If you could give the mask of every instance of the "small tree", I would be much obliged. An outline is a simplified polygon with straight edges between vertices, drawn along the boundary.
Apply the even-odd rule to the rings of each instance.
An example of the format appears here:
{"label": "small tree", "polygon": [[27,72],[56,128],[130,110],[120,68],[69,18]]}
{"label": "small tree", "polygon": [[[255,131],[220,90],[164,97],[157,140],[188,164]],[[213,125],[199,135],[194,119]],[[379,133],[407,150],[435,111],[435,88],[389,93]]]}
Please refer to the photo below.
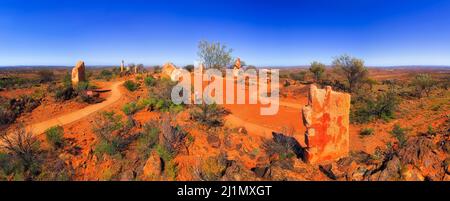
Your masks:
{"label": "small tree", "polygon": [[199,48],[198,55],[203,64],[204,64],[205,68],[209,68],[222,69],[231,64],[232,58],[231,54],[233,50],[226,47],[228,46],[224,45],[220,44],[222,43],[210,43],[206,41],[200,41],[198,47]]}
{"label": "small tree", "polygon": [[422,97],[424,93],[428,97],[432,90],[434,86],[435,82],[432,77],[428,74],[419,74],[417,75],[416,75],[412,82],[412,84],[415,88],[416,95],[419,97]]}
{"label": "small tree", "polygon": [[314,79],[316,83],[319,82],[323,75],[325,71],[325,65],[319,62],[315,61],[313,62],[312,62],[310,67],[309,69],[310,71],[313,75]]}
{"label": "small tree", "polygon": [[344,55],[337,58],[333,61],[333,64],[335,68],[339,72],[345,77],[349,84],[349,92],[353,92],[356,87],[363,81],[367,78],[368,74],[368,70],[367,69],[364,65],[364,61],[360,59],[354,58],[347,55]]}

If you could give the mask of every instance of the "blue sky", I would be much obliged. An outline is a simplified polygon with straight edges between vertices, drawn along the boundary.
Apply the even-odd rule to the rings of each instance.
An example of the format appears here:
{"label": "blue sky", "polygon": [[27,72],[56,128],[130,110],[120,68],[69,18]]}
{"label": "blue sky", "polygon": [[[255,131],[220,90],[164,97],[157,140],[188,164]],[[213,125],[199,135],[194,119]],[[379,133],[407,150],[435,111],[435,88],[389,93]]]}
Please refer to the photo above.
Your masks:
{"label": "blue sky", "polygon": [[124,58],[126,62],[143,63],[147,65],[162,64],[168,61],[181,65],[193,63],[197,58],[197,45],[200,40],[219,41],[234,49],[233,56],[242,58],[246,63],[260,66],[271,65],[304,65],[316,60],[329,64],[335,56],[346,53],[365,60],[367,65],[450,65],[450,0],[338,0],[258,1],[217,0],[177,1],[173,0],[157,1],[144,1],[130,0],[126,1],[74,0],[57,1],[45,0],[1,0],[0,5],[0,65],[73,65],[82,58],[88,65],[99,65],[118,64]]}

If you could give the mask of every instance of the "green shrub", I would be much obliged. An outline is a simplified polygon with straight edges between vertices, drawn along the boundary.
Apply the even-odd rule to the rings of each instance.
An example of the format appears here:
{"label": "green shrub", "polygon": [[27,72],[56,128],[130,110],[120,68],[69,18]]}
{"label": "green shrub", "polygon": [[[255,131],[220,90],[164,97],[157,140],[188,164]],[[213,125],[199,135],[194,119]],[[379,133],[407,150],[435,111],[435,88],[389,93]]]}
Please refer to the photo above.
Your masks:
{"label": "green shrub", "polygon": [[419,74],[417,75],[416,75],[411,84],[415,87],[415,92],[418,97],[422,97],[424,93],[427,96],[429,96],[436,82],[435,81],[429,74]]}
{"label": "green shrub", "polygon": [[44,83],[53,81],[55,77],[54,73],[52,72],[54,71],[48,70],[40,70],[38,73],[40,81]]}
{"label": "green shrub", "polygon": [[156,85],[156,81],[153,77],[149,76],[145,78],[144,81],[145,85],[149,87],[155,86]]}
{"label": "green shrub", "polygon": [[49,128],[45,133],[47,142],[54,148],[59,148],[63,146],[64,144],[64,139],[63,137],[64,133],[64,129],[60,126],[56,126]]}
{"label": "green shrub", "polygon": [[365,129],[361,129],[360,134],[360,136],[366,136],[373,135],[374,131],[374,129],[372,128],[363,128]]}
{"label": "green shrub", "polygon": [[120,152],[126,147],[127,143],[125,137],[129,132],[133,125],[133,122],[127,121],[122,121],[122,116],[117,115],[113,112],[103,112],[99,118],[96,118],[93,127],[93,132],[96,134],[98,141],[96,148],[97,152],[101,154],[105,153],[108,154],[113,155]]}
{"label": "green shrub", "polygon": [[173,161],[169,161],[166,165],[165,168],[165,172],[167,177],[172,180],[175,180],[178,173],[178,168],[174,162]]}
{"label": "green shrub", "polygon": [[24,88],[29,87],[37,83],[37,82],[38,81],[25,78],[13,77],[8,77],[0,79],[0,88]]}
{"label": "green shrub", "polygon": [[108,81],[111,79],[112,79],[113,75],[113,72],[109,70],[105,69],[106,70],[102,70],[99,76],[100,78]]}
{"label": "green shrub", "polygon": [[122,111],[127,115],[132,115],[136,113],[139,109],[136,103],[135,102],[131,102],[126,104],[122,107]]}
{"label": "green shrub", "polygon": [[390,132],[392,136],[394,136],[397,140],[399,144],[400,147],[404,146],[407,140],[407,134],[408,130],[406,128],[402,128],[400,125],[396,124],[395,124],[391,132]]}
{"label": "green shrub", "polygon": [[146,158],[154,146],[158,143],[159,135],[159,130],[156,124],[154,123],[149,122],[144,125],[144,130],[137,140],[137,144],[136,147],[139,153],[141,153]]}
{"label": "green shrub", "polygon": [[79,92],[85,91],[89,89],[91,89],[91,87],[89,83],[90,82],[79,82],[76,88],[76,91]]}
{"label": "green shrub", "polygon": [[101,140],[95,147],[94,154],[98,157],[104,156],[102,155],[105,154],[112,156],[115,155],[118,151],[118,147],[114,140],[112,142],[104,141],[106,140]]}
{"label": "green shrub", "polygon": [[352,106],[351,111],[350,118],[352,122],[361,123],[366,123],[372,121],[376,119],[382,119],[386,121],[394,118],[394,113],[398,106],[400,101],[396,93],[392,91],[388,91],[379,95],[375,98],[367,97],[363,97],[360,99],[356,98]]}
{"label": "green shrub", "polygon": [[155,148],[156,150],[156,151],[160,157],[162,159],[166,162],[168,162],[172,160],[173,158],[173,153],[172,153],[163,146],[159,144],[158,145],[157,144]]}
{"label": "green shrub", "polygon": [[228,111],[221,107],[216,104],[200,104],[202,105],[198,105],[193,109],[190,114],[192,119],[206,126],[211,127],[218,127],[223,125],[223,120],[224,116],[228,114]]}
{"label": "green shrub", "polygon": [[126,80],[128,81],[125,81],[124,86],[127,90],[132,91],[132,92],[137,90],[139,86],[136,82],[130,80]]}
{"label": "green shrub", "polygon": [[304,81],[306,76],[306,72],[305,71],[301,71],[297,73],[292,73],[289,75],[291,79],[295,80],[296,81]]}

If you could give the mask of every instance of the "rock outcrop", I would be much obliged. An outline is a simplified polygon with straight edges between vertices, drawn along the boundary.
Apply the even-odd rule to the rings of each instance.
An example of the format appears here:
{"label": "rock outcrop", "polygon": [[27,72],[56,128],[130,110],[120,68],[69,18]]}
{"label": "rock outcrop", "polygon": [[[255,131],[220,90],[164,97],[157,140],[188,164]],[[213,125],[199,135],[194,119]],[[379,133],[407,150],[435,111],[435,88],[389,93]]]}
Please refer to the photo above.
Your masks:
{"label": "rock outcrop", "polygon": [[349,151],[349,123],[350,101],[350,95],[345,93],[334,92],[329,86],[324,89],[318,89],[315,85],[311,85],[309,93],[308,105],[303,108],[303,122],[306,128],[305,139],[306,149],[305,147],[304,159],[310,163],[315,163],[323,161],[334,160],[338,159],[347,155]]}
{"label": "rock outcrop", "polygon": [[72,70],[72,77],[71,75],[72,84],[73,86],[77,86],[79,82],[83,82],[86,81],[85,70],[85,66],[84,61],[79,61],[76,65]]}

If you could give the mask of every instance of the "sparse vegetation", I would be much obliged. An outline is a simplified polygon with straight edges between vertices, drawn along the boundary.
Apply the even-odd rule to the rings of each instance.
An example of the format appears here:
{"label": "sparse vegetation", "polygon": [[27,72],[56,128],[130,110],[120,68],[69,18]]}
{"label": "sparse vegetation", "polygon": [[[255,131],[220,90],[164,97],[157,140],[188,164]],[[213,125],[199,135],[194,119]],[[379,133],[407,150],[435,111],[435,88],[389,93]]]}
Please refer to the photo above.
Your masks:
{"label": "sparse vegetation", "polygon": [[396,138],[398,143],[400,147],[404,146],[407,140],[407,134],[408,130],[406,128],[402,128],[399,124],[395,124],[391,132],[390,132],[392,136]]}
{"label": "sparse vegetation", "polygon": [[55,149],[61,148],[64,144],[64,136],[63,138],[64,133],[64,129],[60,126],[55,126],[50,128],[45,132],[46,138],[47,141],[50,146]]}
{"label": "sparse vegetation", "polygon": [[122,111],[127,115],[132,115],[138,111],[139,109],[136,103],[135,102],[131,102],[126,104],[122,107]]}
{"label": "sparse vegetation", "polygon": [[109,70],[105,69],[101,71],[99,77],[101,79],[107,80],[107,81],[111,80],[113,76],[113,72]]}
{"label": "sparse vegetation", "polygon": [[430,94],[436,82],[434,80],[429,74],[419,74],[415,76],[411,84],[414,87],[416,96],[420,98],[423,97],[424,94],[428,97]]}
{"label": "sparse vegetation", "polygon": [[310,65],[309,71],[313,74],[314,80],[317,84],[321,80],[325,71],[325,65],[319,62],[315,61]]}
{"label": "sparse vegetation", "polygon": [[137,141],[136,147],[138,152],[142,155],[143,155],[143,158],[147,158],[148,154],[150,154],[151,150],[158,144],[159,137],[159,133],[160,131],[158,127],[158,122],[154,121],[150,121],[145,124],[144,127],[143,131],[138,138]]}
{"label": "sparse vegetation", "polygon": [[226,114],[228,114],[228,111],[221,107],[216,104],[199,104],[201,105],[196,105],[196,106],[191,112],[191,118],[199,123],[208,127],[218,127],[223,125],[223,119]]}
{"label": "sparse vegetation", "polygon": [[350,117],[352,122],[359,123],[366,123],[372,121],[376,119],[382,119],[386,121],[394,118],[394,113],[399,104],[399,99],[395,91],[390,91],[379,94],[376,98],[368,96],[361,96],[353,101],[353,105],[352,105]]}
{"label": "sparse vegetation", "polygon": [[147,87],[151,87],[155,86],[156,82],[155,78],[154,78],[150,76],[146,77],[145,76],[144,82]]}
{"label": "sparse vegetation", "polygon": [[348,56],[349,55],[343,55],[341,56],[336,58],[333,62],[334,67],[337,71],[339,73],[346,79],[349,85],[349,92],[353,92],[367,77],[368,75],[368,71],[366,67],[364,66],[364,62],[363,60]]}
{"label": "sparse vegetation", "polygon": [[139,87],[138,83],[135,82],[131,80],[128,80],[123,83],[125,84],[123,84],[126,89],[132,92],[137,90]]}
{"label": "sparse vegetation", "polygon": [[113,155],[119,153],[124,149],[127,144],[126,140],[126,136],[131,128],[132,124],[130,121],[123,121],[122,116],[118,115],[113,112],[105,112],[100,115],[100,117],[95,120],[93,127],[93,131],[96,135],[98,140],[95,148],[95,152],[98,157],[104,154]]}
{"label": "sparse vegetation", "polygon": [[24,128],[19,128],[10,134],[4,133],[0,134],[0,148],[1,148],[9,152],[2,154],[3,159],[8,158],[8,160],[3,161],[1,165],[4,173],[8,175],[12,174],[19,177],[18,180],[31,180],[40,173],[40,155],[41,153],[39,141],[30,132],[26,132]]}
{"label": "sparse vegetation", "polygon": [[54,81],[55,77],[54,73],[52,72],[54,71],[48,70],[41,70],[38,72],[39,78],[41,83],[45,83],[49,82]]}
{"label": "sparse vegetation", "polygon": [[300,82],[305,81],[306,73],[305,71],[299,71],[301,72],[293,73],[292,73],[289,75],[291,79],[296,80],[294,81],[298,81]]}
{"label": "sparse vegetation", "polygon": [[8,100],[0,97],[0,125],[3,125],[13,123],[18,116],[25,112],[30,112],[41,104],[41,97],[38,96],[34,97],[31,95],[22,95],[18,98],[15,98]]}

